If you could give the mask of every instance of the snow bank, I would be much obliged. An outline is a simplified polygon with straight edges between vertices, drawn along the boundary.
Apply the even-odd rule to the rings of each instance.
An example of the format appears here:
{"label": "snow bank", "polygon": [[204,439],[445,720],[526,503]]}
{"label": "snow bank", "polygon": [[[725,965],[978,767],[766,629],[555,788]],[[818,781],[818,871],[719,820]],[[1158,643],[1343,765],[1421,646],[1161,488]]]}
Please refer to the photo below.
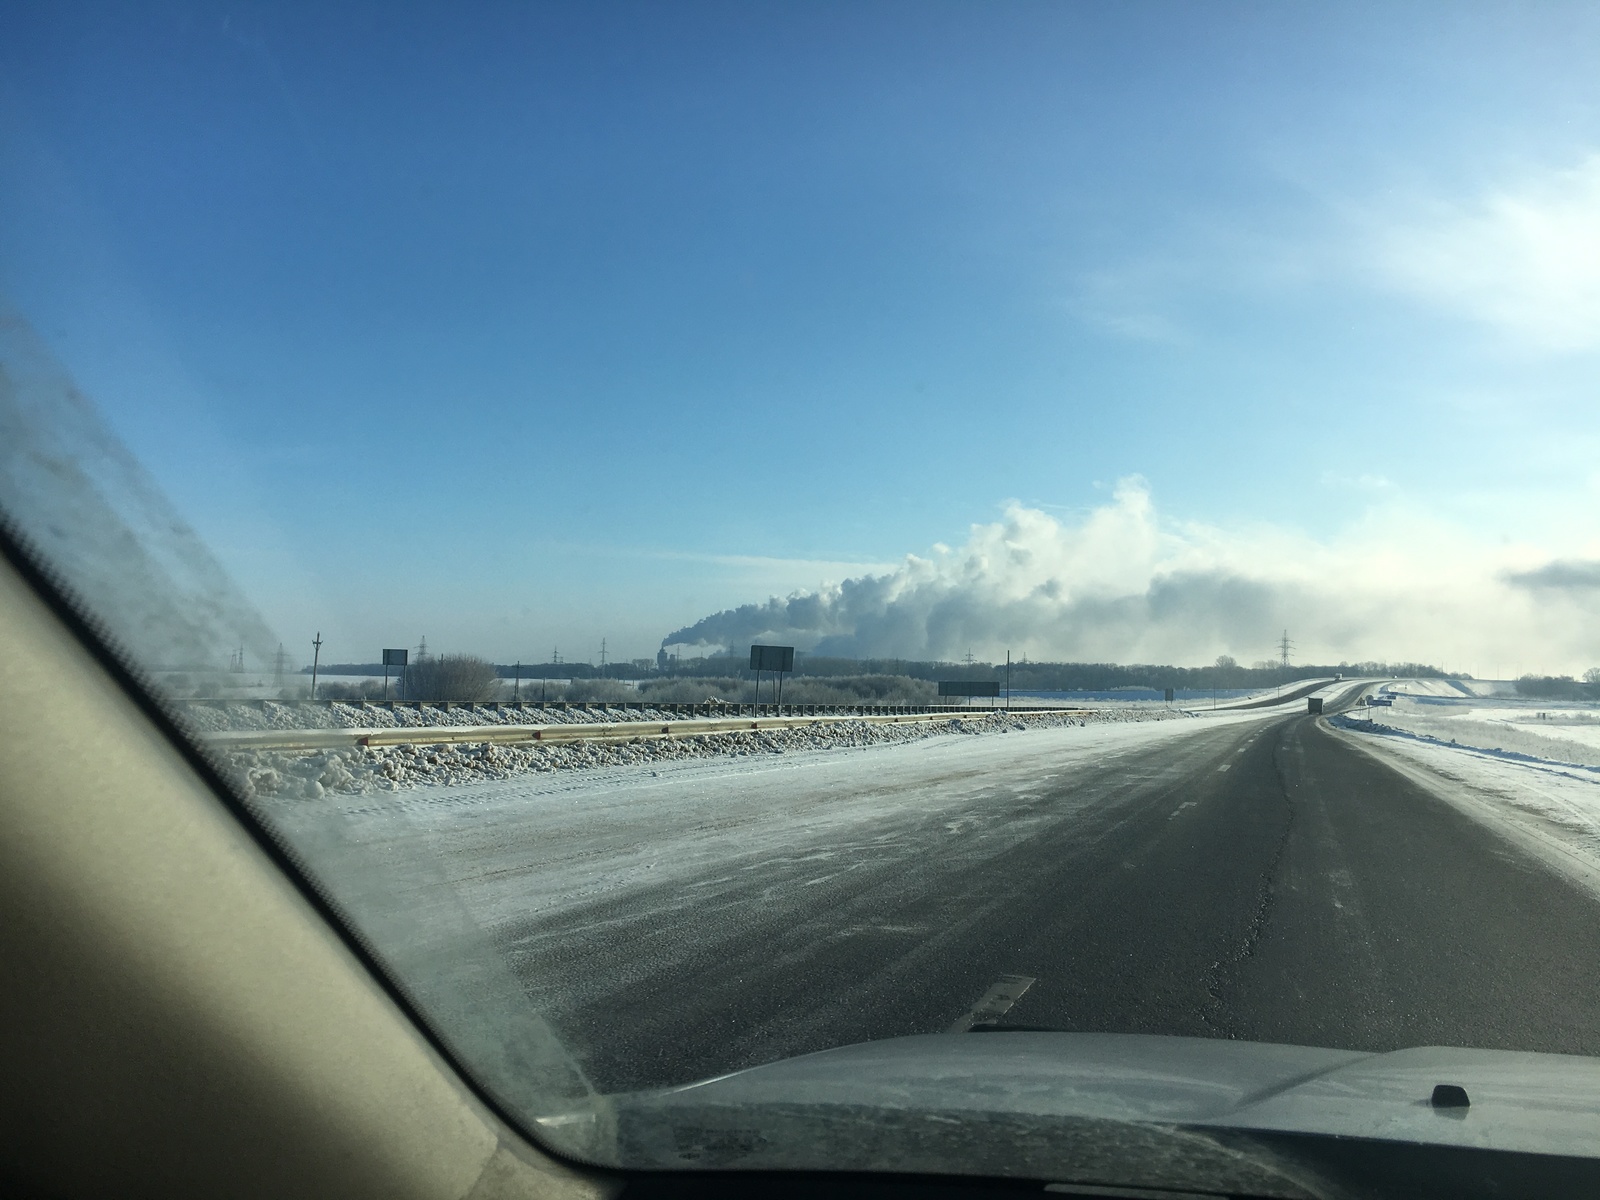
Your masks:
{"label": "snow bank", "polygon": [[1582,703],[1494,698],[1440,697],[1397,693],[1392,707],[1369,710],[1370,717],[1341,721],[1345,727],[1418,739],[1508,758],[1600,769],[1600,706]]}
{"label": "snow bank", "polygon": [[316,729],[426,728],[444,726],[610,723],[628,720],[655,721],[674,720],[677,714],[655,709],[580,710],[576,709],[520,709],[490,704],[411,707],[364,707],[357,703],[301,704],[268,702],[263,704],[221,703],[188,705],[184,713],[189,724],[200,733]]}
{"label": "snow bank", "polygon": [[[768,755],[913,742],[948,735],[985,735],[1032,729],[1181,720],[1184,714],[1163,710],[1103,709],[1079,712],[969,714],[944,720],[896,724],[846,720],[786,729],[729,732],[685,738],[644,738],[627,742],[597,742],[429,745],[423,735],[417,742],[390,747],[362,747],[314,752],[240,751],[225,756],[224,763],[249,795],[318,798],[329,792],[362,794],[433,784],[457,785],[509,778],[520,774],[727,756]],[[462,708],[450,713],[483,714],[494,710]],[[571,717],[605,718],[606,714],[576,712]]]}

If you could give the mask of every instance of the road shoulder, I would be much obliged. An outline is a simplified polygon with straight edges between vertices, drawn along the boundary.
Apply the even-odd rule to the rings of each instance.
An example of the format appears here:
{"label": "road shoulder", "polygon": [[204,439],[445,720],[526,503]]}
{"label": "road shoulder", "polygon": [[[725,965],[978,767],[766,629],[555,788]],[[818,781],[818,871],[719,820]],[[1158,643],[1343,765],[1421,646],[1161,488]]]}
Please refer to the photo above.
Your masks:
{"label": "road shoulder", "polygon": [[1580,778],[1569,772],[1536,765],[1490,761],[1468,750],[1418,744],[1408,740],[1354,731],[1323,721],[1319,723],[1332,736],[1391,769],[1448,804],[1600,900],[1600,782]]}

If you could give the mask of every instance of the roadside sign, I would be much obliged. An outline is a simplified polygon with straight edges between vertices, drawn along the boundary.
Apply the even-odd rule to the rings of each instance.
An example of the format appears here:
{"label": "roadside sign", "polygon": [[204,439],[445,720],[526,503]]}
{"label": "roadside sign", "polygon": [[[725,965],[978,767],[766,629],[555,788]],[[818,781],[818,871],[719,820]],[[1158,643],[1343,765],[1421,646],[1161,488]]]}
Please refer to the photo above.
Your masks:
{"label": "roadside sign", "polygon": [[408,666],[408,649],[399,649],[386,648],[381,651],[385,670],[384,675],[384,697],[386,702],[389,698],[389,671],[391,667],[399,667],[403,669]]}
{"label": "roadside sign", "polygon": [[774,700],[781,705],[783,674],[793,671],[794,647],[758,645],[753,644],[750,648],[750,669],[756,672],[756,703],[760,704],[760,692],[761,676],[763,672],[771,672],[777,675]]}
{"label": "roadside sign", "polygon": [[770,671],[779,672],[792,672],[794,660],[794,647],[758,645],[751,645],[750,650],[750,669],[762,672]]}
{"label": "roadside sign", "polygon": [[939,681],[938,686],[938,694],[942,697],[988,697],[997,698],[1000,694],[1000,685],[998,681]]}

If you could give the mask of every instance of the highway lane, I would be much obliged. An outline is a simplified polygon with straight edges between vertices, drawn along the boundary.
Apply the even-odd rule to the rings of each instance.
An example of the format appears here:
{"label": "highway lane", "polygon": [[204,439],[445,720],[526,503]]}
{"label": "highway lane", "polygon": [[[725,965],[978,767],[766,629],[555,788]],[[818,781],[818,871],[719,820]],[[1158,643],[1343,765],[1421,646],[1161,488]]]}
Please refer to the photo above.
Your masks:
{"label": "highway lane", "polygon": [[519,986],[605,1091],[678,1082],[832,1045],[956,1027],[994,989],[1016,998],[1001,1022],[1064,1029],[1216,1036],[1378,1050],[1426,1043],[1600,1054],[1600,910],[1586,895],[1305,715],[1185,722],[1076,747],[1069,730],[953,740],[845,755],[798,756],[781,770],[715,768],[585,782],[568,797],[485,806],[462,802],[446,819],[368,827],[361,840],[394,868],[418,864],[414,889],[389,901],[421,915],[445,882],[507,964]]}

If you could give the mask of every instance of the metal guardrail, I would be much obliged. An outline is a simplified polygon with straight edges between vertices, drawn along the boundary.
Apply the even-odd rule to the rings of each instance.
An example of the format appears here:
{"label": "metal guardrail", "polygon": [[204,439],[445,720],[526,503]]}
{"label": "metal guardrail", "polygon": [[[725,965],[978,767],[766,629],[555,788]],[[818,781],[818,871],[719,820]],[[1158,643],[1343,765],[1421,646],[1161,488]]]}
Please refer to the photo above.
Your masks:
{"label": "metal guardrail", "polygon": [[[966,709],[956,712],[934,708],[920,713],[878,714],[839,714],[703,719],[517,725],[435,726],[328,729],[227,731],[201,734],[203,740],[219,749],[265,749],[298,750],[473,743],[530,743],[558,744],[582,741],[625,741],[668,738],[695,738],[721,733],[812,727],[829,724],[890,724],[928,722],[970,716],[1004,713],[1005,709]],[[1016,712],[1068,712],[1076,709],[1026,709]]]}

